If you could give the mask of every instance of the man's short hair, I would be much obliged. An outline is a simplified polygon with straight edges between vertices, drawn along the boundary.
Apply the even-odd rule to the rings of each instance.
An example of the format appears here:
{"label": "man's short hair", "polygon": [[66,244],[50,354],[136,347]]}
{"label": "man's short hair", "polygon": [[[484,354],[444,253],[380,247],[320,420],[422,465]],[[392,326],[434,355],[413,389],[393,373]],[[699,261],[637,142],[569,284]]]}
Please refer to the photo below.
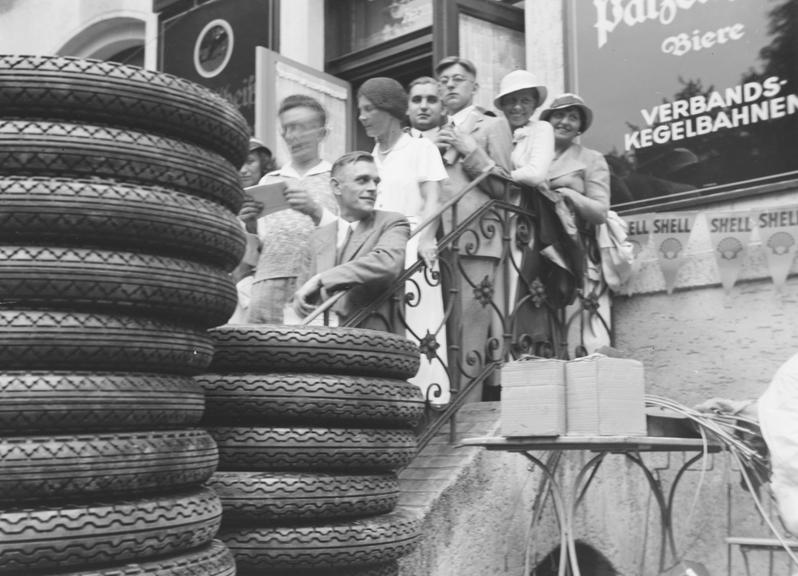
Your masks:
{"label": "man's short hair", "polygon": [[429,84],[434,84],[437,88],[438,82],[435,78],[429,76],[422,76],[413,80],[408,86],[408,93],[414,86],[418,85]]}
{"label": "man's short hair", "polygon": [[345,166],[353,164],[362,161],[373,163],[375,163],[375,159],[369,152],[361,151],[353,151],[340,156],[333,164],[331,170],[331,177],[335,177],[340,170]]}
{"label": "man's short hair", "polygon": [[291,109],[301,107],[305,107],[313,110],[317,113],[323,127],[326,126],[327,120],[327,113],[325,109],[318,100],[310,96],[302,94],[292,94],[283,99],[280,104],[278,111],[278,116]]}
{"label": "man's short hair", "polygon": [[476,67],[472,61],[458,56],[448,56],[439,61],[434,70],[436,77],[440,76],[442,71],[454,65],[458,64],[460,65],[476,78],[477,74]]}

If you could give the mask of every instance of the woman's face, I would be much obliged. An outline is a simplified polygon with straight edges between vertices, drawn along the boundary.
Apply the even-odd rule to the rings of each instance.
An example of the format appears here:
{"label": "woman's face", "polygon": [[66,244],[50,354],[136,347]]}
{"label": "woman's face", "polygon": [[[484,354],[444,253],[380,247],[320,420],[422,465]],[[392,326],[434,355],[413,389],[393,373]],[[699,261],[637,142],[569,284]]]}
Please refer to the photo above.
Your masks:
{"label": "woman's face", "polygon": [[555,143],[560,146],[569,146],[576,136],[580,134],[581,126],[581,115],[578,108],[574,107],[570,107],[559,110],[555,110],[550,114],[549,121],[553,126],[555,138]]}
{"label": "woman's face", "polygon": [[501,107],[513,130],[525,125],[527,123],[538,106],[537,90],[530,88],[526,88],[506,95],[501,98]]}
{"label": "woman's face", "polygon": [[390,113],[378,108],[366,97],[360,96],[358,99],[358,108],[359,112],[358,119],[363,126],[368,136],[374,138],[379,138],[388,135],[394,117]]}
{"label": "woman's face", "polygon": [[245,188],[251,186],[256,185],[259,181],[263,174],[263,167],[261,164],[261,157],[254,151],[249,153],[245,162],[239,171],[239,178],[241,186]]}

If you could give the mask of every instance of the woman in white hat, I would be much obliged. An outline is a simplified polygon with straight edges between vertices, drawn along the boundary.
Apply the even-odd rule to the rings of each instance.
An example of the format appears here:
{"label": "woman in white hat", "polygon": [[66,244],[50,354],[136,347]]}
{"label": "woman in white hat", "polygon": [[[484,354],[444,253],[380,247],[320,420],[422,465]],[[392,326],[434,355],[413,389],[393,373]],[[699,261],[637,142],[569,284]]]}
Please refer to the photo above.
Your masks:
{"label": "woman in white hat", "polygon": [[512,179],[521,184],[532,187],[538,186],[546,180],[550,164],[554,155],[554,137],[551,125],[546,122],[531,119],[535,111],[545,100],[547,95],[547,88],[539,83],[534,74],[525,70],[515,70],[504,76],[501,81],[499,93],[494,101],[495,106],[503,111],[513,132],[513,151],[511,157],[514,168],[511,173]]}
{"label": "woman in white hat", "polygon": [[[554,138],[552,126],[544,121],[532,119],[534,112],[546,99],[548,89],[539,82],[534,74],[525,70],[514,70],[501,79],[499,93],[494,100],[494,105],[503,112],[513,133],[512,167],[511,176],[514,181],[523,186],[520,197],[514,198],[514,202],[534,211],[532,189],[544,189],[550,165],[554,155]],[[514,219],[513,237],[525,230],[529,236],[511,243],[511,256],[515,264],[510,269],[507,287],[510,302],[515,302],[518,297],[520,305],[514,315],[513,322],[517,343],[530,341],[534,344],[548,339],[549,333],[542,335],[541,327],[549,325],[546,311],[531,305],[529,294],[533,278],[527,274],[529,266],[523,267],[530,262],[531,245],[529,241],[534,235],[532,224],[527,222],[525,226],[520,222]],[[503,290],[500,278],[497,284],[497,291]],[[514,272],[520,270],[521,278]],[[524,343],[521,348],[529,348]]]}

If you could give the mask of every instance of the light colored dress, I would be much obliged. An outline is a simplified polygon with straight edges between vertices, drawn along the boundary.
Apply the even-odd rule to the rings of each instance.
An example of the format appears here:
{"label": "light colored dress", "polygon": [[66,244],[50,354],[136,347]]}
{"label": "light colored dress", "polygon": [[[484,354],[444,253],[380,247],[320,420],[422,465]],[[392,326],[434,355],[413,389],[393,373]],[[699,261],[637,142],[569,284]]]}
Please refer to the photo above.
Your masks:
{"label": "light colored dress", "polygon": [[772,469],[771,486],[776,497],[781,518],[788,530],[794,534],[798,529],[798,354],[794,355],[778,369],[767,389],[758,402],[758,413],[761,430],[769,450]]}
{"label": "light colored dress", "polygon": [[[376,145],[373,152],[381,180],[376,205],[377,209],[399,212],[408,217],[413,232],[420,223],[420,213],[424,203],[420,190],[420,183],[430,181],[443,181],[448,176],[436,146],[426,138],[416,138],[404,133],[387,155],[381,154]],[[406,337],[417,343],[429,333],[434,336],[438,345],[437,356],[431,360],[422,353],[419,371],[410,381],[419,386],[426,397],[428,388],[434,383],[440,386],[441,396],[436,398],[430,391],[430,400],[434,403],[445,403],[449,401],[449,382],[446,369],[447,344],[441,286],[428,284],[423,268],[407,282],[407,292],[416,295],[415,300],[405,305],[405,320],[408,327]],[[409,241],[406,252],[406,266],[413,265],[418,258],[418,234]]]}

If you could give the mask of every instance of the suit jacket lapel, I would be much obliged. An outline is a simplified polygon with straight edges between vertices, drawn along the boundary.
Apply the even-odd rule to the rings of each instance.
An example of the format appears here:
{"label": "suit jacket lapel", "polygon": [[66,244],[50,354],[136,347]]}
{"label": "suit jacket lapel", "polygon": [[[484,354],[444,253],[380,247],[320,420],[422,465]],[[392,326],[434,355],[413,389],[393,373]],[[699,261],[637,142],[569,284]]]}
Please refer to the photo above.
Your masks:
{"label": "suit jacket lapel", "polygon": [[366,240],[373,232],[375,217],[374,213],[366,219],[361,220],[354,232],[350,240],[342,259],[342,262],[346,262],[352,260],[359,252],[363,246]]}

